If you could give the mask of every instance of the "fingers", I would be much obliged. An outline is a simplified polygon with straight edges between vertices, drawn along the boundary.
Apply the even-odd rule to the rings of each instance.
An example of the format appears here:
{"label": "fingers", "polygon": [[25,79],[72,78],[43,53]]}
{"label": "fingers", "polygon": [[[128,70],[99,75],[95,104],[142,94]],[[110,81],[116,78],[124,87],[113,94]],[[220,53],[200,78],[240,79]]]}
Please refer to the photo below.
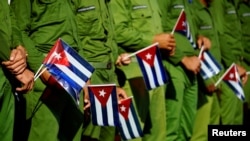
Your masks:
{"label": "fingers", "polygon": [[84,110],[88,109],[90,106],[90,101],[87,99],[85,99],[84,102]]}

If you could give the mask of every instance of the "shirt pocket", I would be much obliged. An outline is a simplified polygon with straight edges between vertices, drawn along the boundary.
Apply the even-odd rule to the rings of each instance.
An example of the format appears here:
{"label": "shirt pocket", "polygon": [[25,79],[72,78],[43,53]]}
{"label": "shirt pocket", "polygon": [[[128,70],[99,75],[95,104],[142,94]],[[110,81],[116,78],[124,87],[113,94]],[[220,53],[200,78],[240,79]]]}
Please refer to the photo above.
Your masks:
{"label": "shirt pocket", "polygon": [[47,4],[55,2],[57,0],[37,0],[42,4]]}
{"label": "shirt pocket", "polygon": [[182,2],[178,0],[175,1],[171,3],[169,8],[170,10],[168,13],[169,17],[172,19],[178,19],[179,16],[182,9],[184,9],[184,6]]}
{"label": "shirt pocket", "polygon": [[97,33],[97,31],[101,28],[101,24],[99,24],[98,19],[98,9],[93,5],[89,6],[85,6],[77,10],[77,21],[79,34],[84,36],[93,34]]}
{"label": "shirt pocket", "polygon": [[148,5],[133,5],[132,8],[131,15],[132,23],[133,27],[144,29],[146,25],[147,26],[148,26],[148,22],[151,17],[152,19],[152,14],[150,9],[149,9]]}

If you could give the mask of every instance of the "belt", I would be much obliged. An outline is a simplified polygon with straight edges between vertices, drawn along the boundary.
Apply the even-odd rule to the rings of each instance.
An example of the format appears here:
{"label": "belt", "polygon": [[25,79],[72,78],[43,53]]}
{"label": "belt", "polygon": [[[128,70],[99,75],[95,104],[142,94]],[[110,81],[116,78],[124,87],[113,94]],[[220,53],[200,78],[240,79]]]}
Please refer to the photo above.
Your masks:
{"label": "belt", "polygon": [[113,62],[88,62],[96,69],[111,69],[113,64],[111,63]]}

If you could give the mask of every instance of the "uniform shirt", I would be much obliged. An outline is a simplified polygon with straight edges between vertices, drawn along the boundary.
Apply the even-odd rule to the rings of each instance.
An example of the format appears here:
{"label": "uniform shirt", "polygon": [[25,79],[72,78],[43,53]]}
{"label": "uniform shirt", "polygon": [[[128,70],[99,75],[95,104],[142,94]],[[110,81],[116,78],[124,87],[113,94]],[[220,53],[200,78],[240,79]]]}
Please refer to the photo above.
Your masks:
{"label": "uniform shirt", "polygon": [[114,59],[117,58],[118,54],[118,49],[117,45],[115,41],[115,36],[113,24],[114,24],[113,18],[111,14],[110,10],[108,6],[109,2],[102,0],[80,0],[77,11],[77,19],[79,36],[82,44],[81,43],[84,58],[91,62],[106,62],[110,61],[114,62]]}
{"label": "uniform shirt", "polygon": [[116,39],[118,43],[118,45],[128,52],[134,52],[148,46],[152,44],[153,39],[155,35],[163,32],[161,20],[161,14],[156,0],[112,0],[111,3],[112,15],[113,13],[115,23]]}
{"label": "uniform shirt", "polygon": [[212,3],[212,7],[215,14],[216,12],[216,17],[215,21],[219,28],[219,34],[221,47],[222,55],[222,59],[225,66],[225,67],[229,67],[233,62],[238,63],[240,64],[243,51],[243,48],[241,40],[242,40],[242,33],[240,21],[233,3],[233,0],[214,0]]}
{"label": "uniform shirt", "polygon": [[250,1],[246,2],[241,2],[238,7],[237,12],[239,16],[241,22],[242,30],[242,43],[244,50],[243,56],[246,62],[247,61],[250,65]]}
{"label": "uniform shirt", "polygon": [[[194,44],[196,41],[195,32],[191,14],[189,8],[192,3],[192,1],[182,0],[157,0],[159,1],[159,5],[161,9],[162,13],[162,18],[163,28],[165,32],[171,32],[173,29],[177,21],[181,11],[183,9],[185,10],[186,18],[188,22],[193,40]],[[196,55],[199,53],[195,51],[194,48],[186,36],[176,33],[175,32],[176,50],[175,55],[170,57],[168,57],[171,62],[175,64],[179,63],[184,56],[191,56]]]}
{"label": "uniform shirt", "polygon": [[79,45],[79,40],[77,36],[77,32],[75,20],[75,14],[76,10],[74,6],[74,0],[13,0],[11,5],[15,11],[16,16],[18,24],[22,33],[22,38],[25,46],[29,54],[28,61],[30,66],[33,71],[37,71],[41,64],[44,58],[46,53],[48,53],[55,43],[58,38],[60,38],[70,45],[72,47],[76,49]]}
{"label": "uniform shirt", "polygon": [[[10,10],[9,8],[8,1],[6,0],[1,0],[0,3],[0,45],[0,60],[1,62],[7,60],[9,60],[9,56],[12,48],[16,47],[17,45],[21,44],[20,34],[18,29],[15,23],[15,18],[13,14]],[[2,77],[6,75],[6,73],[4,73],[3,65],[0,65],[0,90],[2,90],[2,89],[6,83],[7,80],[6,77]]]}

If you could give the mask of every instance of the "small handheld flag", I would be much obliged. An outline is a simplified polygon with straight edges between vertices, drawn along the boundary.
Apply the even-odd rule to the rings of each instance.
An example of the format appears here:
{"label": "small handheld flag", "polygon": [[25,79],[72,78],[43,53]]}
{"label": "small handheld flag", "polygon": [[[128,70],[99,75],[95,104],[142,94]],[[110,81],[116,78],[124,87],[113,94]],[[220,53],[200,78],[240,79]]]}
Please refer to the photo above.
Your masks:
{"label": "small handheld flag", "polygon": [[133,105],[132,98],[132,97],[125,99],[120,102],[119,107],[119,116],[120,124],[119,129],[121,136],[123,140],[127,140],[140,137],[143,135],[141,127],[137,116]]}
{"label": "small handheld flag", "polygon": [[203,48],[205,47],[202,47],[199,55],[199,59],[201,60],[201,67],[200,72],[199,72],[203,79],[207,79],[212,77],[220,72],[222,69],[220,65],[212,55],[209,51],[204,51]]}
{"label": "small handheld flag", "polygon": [[240,100],[244,101],[245,97],[244,92],[242,88],[242,85],[240,77],[238,73],[237,67],[235,63],[233,63],[227,70],[220,79],[216,82],[215,86],[217,86],[222,80],[233,90],[236,95]]}
{"label": "small handheld flag", "polygon": [[177,20],[175,25],[171,33],[172,35],[175,32],[177,32],[187,37],[187,38],[193,47],[194,48],[196,48],[196,45],[193,39],[190,28],[189,24],[186,18],[186,15],[184,9],[182,9]]}
{"label": "small handheld flag", "polygon": [[169,78],[163,66],[162,61],[158,47],[158,43],[156,43],[149,46],[134,53],[135,54],[140,67],[143,75],[144,80],[148,90],[150,90],[167,83]]}
{"label": "small handheld flag", "polygon": [[92,122],[94,125],[105,126],[118,126],[119,124],[118,107],[116,91],[116,85],[114,84],[107,84],[103,85],[88,85],[88,88],[91,105],[90,107],[91,111],[92,118]]}
{"label": "small handheld flag", "polygon": [[75,101],[79,102],[79,96],[80,92],[87,82],[91,76],[94,70],[94,68],[76,52],[70,46],[60,39],[59,39],[46,57],[43,62],[44,65],[48,70],[51,74],[66,91],[72,96]]}

